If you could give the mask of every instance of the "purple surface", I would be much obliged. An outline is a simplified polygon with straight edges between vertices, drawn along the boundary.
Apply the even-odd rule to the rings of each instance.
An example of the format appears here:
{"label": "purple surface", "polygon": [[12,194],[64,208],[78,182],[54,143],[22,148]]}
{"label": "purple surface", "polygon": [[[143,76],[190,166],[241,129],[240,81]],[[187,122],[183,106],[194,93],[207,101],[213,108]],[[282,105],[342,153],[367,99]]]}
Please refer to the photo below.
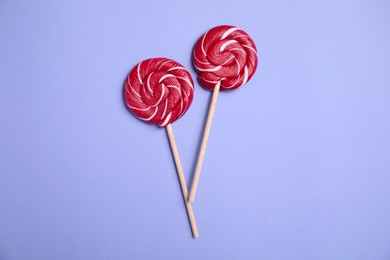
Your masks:
{"label": "purple surface", "polygon": [[[1,0],[0,7],[0,260],[105,259],[349,259],[390,260],[390,3],[386,1],[160,1],[19,1]],[[124,79],[133,66],[143,59],[160,56],[172,58],[189,68],[195,79],[196,75],[191,65],[191,50],[198,37],[208,29],[219,24],[231,24],[241,27],[253,37],[259,49],[260,59],[258,71],[246,86],[233,92],[221,93],[216,112],[194,209],[200,233],[199,240],[192,239],[165,130],[142,123],[129,113],[123,103],[122,90]],[[188,113],[173,125],[187,180],[191,178],[210,94],[197,85],[193,104]]]}

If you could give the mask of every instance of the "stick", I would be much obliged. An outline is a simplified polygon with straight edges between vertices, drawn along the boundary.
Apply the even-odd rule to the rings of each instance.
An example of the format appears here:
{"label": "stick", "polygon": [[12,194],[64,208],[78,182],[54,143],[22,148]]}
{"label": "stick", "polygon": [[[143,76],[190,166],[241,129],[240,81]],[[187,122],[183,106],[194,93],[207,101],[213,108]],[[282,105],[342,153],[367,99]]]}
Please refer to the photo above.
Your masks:
{"label": "stick", "polygon": [[218,82],[215,87],[213,92],[212,99],[210,105],[207,119],[205,127],[203,136],[200,150],[198,155],[198,159],[195,172],[194,177],[191,188],[190,193],[188,200],[192,203],[194,201],[197,188],[199,180],[200,174],[206,150],[208,139],[210,132],[212,122],[216,105],[220,88],[221,82]]}
{"label": "stick", "polygon": [[173,154],[179,180],[186,208],[192,232],[194,238],[198,238],[199,236],[197,227],[191,204],[187,201],[188,193],[188,191],[184,176],[183,171],[178,152],[171,124],[167,124],[166,128],[168,135],[171,148]]}

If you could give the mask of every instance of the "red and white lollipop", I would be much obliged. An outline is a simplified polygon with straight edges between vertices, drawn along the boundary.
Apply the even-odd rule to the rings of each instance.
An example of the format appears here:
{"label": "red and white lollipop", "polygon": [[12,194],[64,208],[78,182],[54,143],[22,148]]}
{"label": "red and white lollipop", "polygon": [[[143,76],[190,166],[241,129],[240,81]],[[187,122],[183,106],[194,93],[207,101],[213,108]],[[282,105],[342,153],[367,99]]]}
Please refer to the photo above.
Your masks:
{"label": "red and white lollipop", "polygon": [[134,115],[145,122],[153,124],[157,124],[162,127],[167,126],[182,116],[188,109],[193,99],[194,87],[193,81],[188,71],[180,64],[172,60],[164,58],[153,58],[141,62],[132,70],[128,76],[125,88],[125,98],[127,106]]}
{"label": "red and white lollipop", "polygon": [[257,67],[258,62],[257,51],[254,42],[246,32],[234,26],[223,25],[215,27],[206,32],[197,42],[194,48],[193,55],[193,62],[198,74],[198,80],[201,85],[209,90],[213,90],[213,94],[205,127],[193,181],[189,197],[190,202],[194,201],[196,191],[198,184],[212,121],[218,96],[220,90],[234,90],[246,84],[252,77]]}
{"label": "red and white lollipop", "polygon": [[191,204],[187,201],[188,191],[183,172],[171,124],[185,114],[192,102],[194,93],[194,84],[190,74],[183,66],[175,61],[165,58],[153,58],[141,62],[130,72],[125,83],[124,94],[126,104],[129,109],[135,116],[144,121],[151,124],[156,124],[162,127],[166,127],[179,178],[180,184],[192,230],[194,238],[198,238],[198,232]]}

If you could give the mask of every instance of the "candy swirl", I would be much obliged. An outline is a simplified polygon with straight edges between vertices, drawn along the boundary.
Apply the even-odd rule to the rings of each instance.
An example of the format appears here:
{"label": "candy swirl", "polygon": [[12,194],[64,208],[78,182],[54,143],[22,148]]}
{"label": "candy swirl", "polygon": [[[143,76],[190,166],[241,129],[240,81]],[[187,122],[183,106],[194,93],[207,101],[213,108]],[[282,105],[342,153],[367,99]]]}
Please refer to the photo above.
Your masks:
{"label": "candy swirl", "polygon": [[235,89],[243,85],[251,79],[257,67],[258,60],[256,47],[253,41],[247,33],[237,27],[224,25],[215,27],[211,29],[202,36],[195,45],[193,55],[193,61],[195,68],[199,74],[198,77],[199,83],[207,89],[213,90],[216,84],[221,81],[221,90],[230,90]]}
{"label": "candy swirl", "polygon": [[190,74],[182,65],[172,60],[165,58],[154,58],[143,61],[136,66],[128,75],[124,90],[125,101],[130,111],[138,118],[148,123],[157,124],[162,128],[175,121],[185,114],[192,102],[194,91],[194,84]]}

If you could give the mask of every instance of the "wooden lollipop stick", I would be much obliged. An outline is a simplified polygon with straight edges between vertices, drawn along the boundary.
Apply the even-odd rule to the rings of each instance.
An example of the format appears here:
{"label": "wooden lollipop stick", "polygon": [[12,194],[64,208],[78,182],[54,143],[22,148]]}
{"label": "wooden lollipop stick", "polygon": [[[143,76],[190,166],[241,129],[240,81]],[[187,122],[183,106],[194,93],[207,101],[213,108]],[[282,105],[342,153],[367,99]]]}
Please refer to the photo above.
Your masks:
{"label": "wooden lollipop stick", "polygon": [[175,140],[171,124],[168,124],[166,127],[172,152],[173,154],[179,180],[182,192],[186,207],[187,212],[191,227],[193,236],[194,238],[198,238],[199,236],[197,227],[192,207],[191,203],[187,201],[188,195],[188,191],[184,176],[183,170]]}
{"label": "wooden lollipop stick", "polygon": [[193,202],[194,201],[197,188],[199,180],[201,170],[205,154],[209,135],[216,105],[220,88],[221,82],[218,82],[215,87],[213,92],[212,99],[210,105],[207,119],[205,127],[200,150],[199,152],[193,181],[191,187],[189,198],[188,197],[189,202]]}

